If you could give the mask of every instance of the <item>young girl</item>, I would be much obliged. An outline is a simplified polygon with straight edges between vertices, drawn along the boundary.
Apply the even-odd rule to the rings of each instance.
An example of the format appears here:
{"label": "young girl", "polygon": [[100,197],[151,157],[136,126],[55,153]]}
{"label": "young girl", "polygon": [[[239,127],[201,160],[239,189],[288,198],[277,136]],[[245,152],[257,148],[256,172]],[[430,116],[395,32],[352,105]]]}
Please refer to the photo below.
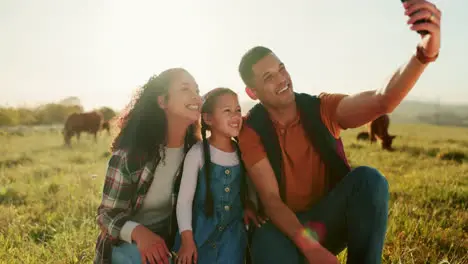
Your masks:
{"label": "young girl", "polygon": [[[247,199],[246,180],[237,145],[232,139],[238,135],[242,125],[241,111],[236,93],[226,88],[217,88],[205,95],[201,111],[202,141],[195,144],[188,152],[185,159],[176,210],[179,229],[174,246],[175,251],[178,251],[177,263],[221,264],[243,264],[247,245],[247,236],[244,224],[248,223],[249,219],[258,225],[263,219],[257,218],[254,212],[252,203]],[[210,130],[210,138],[206,137],[206,130]]]}

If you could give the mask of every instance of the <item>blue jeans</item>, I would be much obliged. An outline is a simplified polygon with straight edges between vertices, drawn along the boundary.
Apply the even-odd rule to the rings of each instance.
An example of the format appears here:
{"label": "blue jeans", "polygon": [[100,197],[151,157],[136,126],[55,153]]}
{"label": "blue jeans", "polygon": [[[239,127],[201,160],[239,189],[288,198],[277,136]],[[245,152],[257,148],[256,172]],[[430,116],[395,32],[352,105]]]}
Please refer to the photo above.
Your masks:
{"label": "blue jeans", "polygon": [[[141,264],[142,262],[140,253],[137,248],[136,244],[122,243],[121,245],[113,247],[112,250],[112,261],[110,261],[114,264]],[[172,260],[170,258],[168,263],[172,264]]]}
{"label": "blue jeans", "polygon": [[[387,225],[389,192],[387,180],[376,169],[364,166],[353,169],[330,192],[308,211],[296,214],[301,223],[305,223],[309,221],[320,222],[326,226],[326,237],[323,246],[337,256],[347,246],[347,264],[376,264],[381,263],[381,258]],[[293,264],[306,263],[305,259],[293,242],[270,222],[254,231],[252,239],[251,252],[254,264],[276,264],[289,263]]]}

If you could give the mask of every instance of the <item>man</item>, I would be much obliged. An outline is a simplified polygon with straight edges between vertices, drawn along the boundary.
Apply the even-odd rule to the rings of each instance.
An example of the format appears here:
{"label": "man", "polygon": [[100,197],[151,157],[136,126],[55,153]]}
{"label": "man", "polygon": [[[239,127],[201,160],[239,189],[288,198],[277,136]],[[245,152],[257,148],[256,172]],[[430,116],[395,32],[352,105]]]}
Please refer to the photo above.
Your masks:
{"label": "man", "polygon": [[[347,247],[348,263],[380,263],[387,225],[389,192],[387,180],[376,169],[363,166],[351,169],[346,161],[340,138],[340,130],[361,126],[383,114],[392,112],[413,87],[428,64],[437,58],[440,45],[440,22],[441,12],[430,2],[422,0],[410,0],[403,4],[409,17],[408,23],[413,31],[421,32],[422,39],[413,55],[405,66],[397,70],[385,88],[350,95],[321,93],[318,97],[294,93],[291,79],[285,66],[272,51],[264,47],[254,47],[244,55],[239,66],[239,71],[250,97],[261,101],[247,115],[239,139],[243,160],[260,199],[260,209],[272,220],[254,231],[252,239],[252,256],[254,264],[315,263],[338,263],[336,255]],[[306,226],[311,222],[316,226],[311,229]],[[414,24],[423,18],[426,22]]]}

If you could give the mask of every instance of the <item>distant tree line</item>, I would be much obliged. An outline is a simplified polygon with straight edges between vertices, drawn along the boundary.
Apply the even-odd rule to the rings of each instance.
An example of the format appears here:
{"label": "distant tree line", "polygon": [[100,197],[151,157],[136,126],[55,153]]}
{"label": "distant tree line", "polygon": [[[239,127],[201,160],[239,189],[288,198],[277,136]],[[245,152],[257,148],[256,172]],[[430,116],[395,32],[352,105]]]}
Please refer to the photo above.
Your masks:
{"label": "distant tree line", "polygon": [[[76,97],[69,97],[57,103],[49,103],[35,107],[0,107],[0,126],[34,125],[47,125],[63,123],[70,114],[83,112],[84,110],[79,101]],[[104,120],[109,120],[117,114],[111,107],[102,107],[97,110],[103,114]]]}
{"label": "distant tree line", "polygon": [[451,112],[444,111],[444,112],[435,113],[431,114],[423,114],[418,116],[419,121],[423,123],[434,124],[432,125],[449,126],[455,126],[468,127],[468,112],[467,115],[462,115]]}

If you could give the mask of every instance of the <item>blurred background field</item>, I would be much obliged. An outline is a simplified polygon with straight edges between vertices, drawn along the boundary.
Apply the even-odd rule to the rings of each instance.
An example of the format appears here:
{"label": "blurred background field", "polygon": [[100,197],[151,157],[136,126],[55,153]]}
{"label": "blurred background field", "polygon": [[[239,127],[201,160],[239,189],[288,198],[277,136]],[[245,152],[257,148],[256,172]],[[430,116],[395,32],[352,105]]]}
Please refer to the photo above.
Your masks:
{"label": "blurred background field", "polygon": [[[82,134],[80,144],[73,138],[71,148],[64,147],[62,132],[64,122],[71,113],[99,110],[107,122],[129,102],[133,89],[142,86],[151,76],[171,67],[185,67],[195,78],[202,94],[221,85],[238,91],[244,112],[254,104],[244,92],[244,84],[236,70],[242,55],[254,45],[266,45],[285,62],[292,77],[295,91],[316,94],[323,92],[352,94],[384,87],[395,70],[409,59],[422,37],[409,29],[401,1],[310,1],[302,0],[274,3],[270,0],[242,1],[54,1],[50,0],[34,1],[1,0],[0,5],[0,30],[2,37],[0,48],[0,133],[0,264],[31,263],[91,263],[98,229],[95,222],[96,209],[99,203],[112,137],[107,131],[100,131],[96,143],[90,135]],[[463,30],[463,25],[468,25],[468,0],[431,0],[443,12],[441,57],[428,67],[408,96],[391,115],[390,135],[395,133],[394,152],[383,151],[378,145],[356,140],[356,136],[364,127],[343,132],[346,151],[353,166],[366,165],[377,167],[389,179],[391,195],[389,225],[382,263],[458,263],[468,264],[468,98],[465,49],[468,42],[468,30]],[[339,256],[343,263],[346,251]]]}
{"label": "blurred background field", "polygon": [[[82,135],[80,142],[72,141],[72,148],[64,148],[60,125],[24,128],[13,132],[4,130],[0,136],[0,222],[0,263],[92,263],[95,241],[98,230],[94,219],[98,205],[109,153],[108,148],[112,138],[105,130],[100,132],[97,143],[87,134]],[[356,141],[356,134],[365,128],[344,131],[343,136],[347,154],[353,166],[366,165],[377,167],[389,179],[391,196],[389,225],[384,253],[384,263],[445,263],[468,263],[468,128],[435,126],[427,124],[391,124],[390,133],[398,136],[394,142],[395,152],[382,151],[377,144],[371,145],[366,141]],[[341,254],[343,264],[346,251]]]}

